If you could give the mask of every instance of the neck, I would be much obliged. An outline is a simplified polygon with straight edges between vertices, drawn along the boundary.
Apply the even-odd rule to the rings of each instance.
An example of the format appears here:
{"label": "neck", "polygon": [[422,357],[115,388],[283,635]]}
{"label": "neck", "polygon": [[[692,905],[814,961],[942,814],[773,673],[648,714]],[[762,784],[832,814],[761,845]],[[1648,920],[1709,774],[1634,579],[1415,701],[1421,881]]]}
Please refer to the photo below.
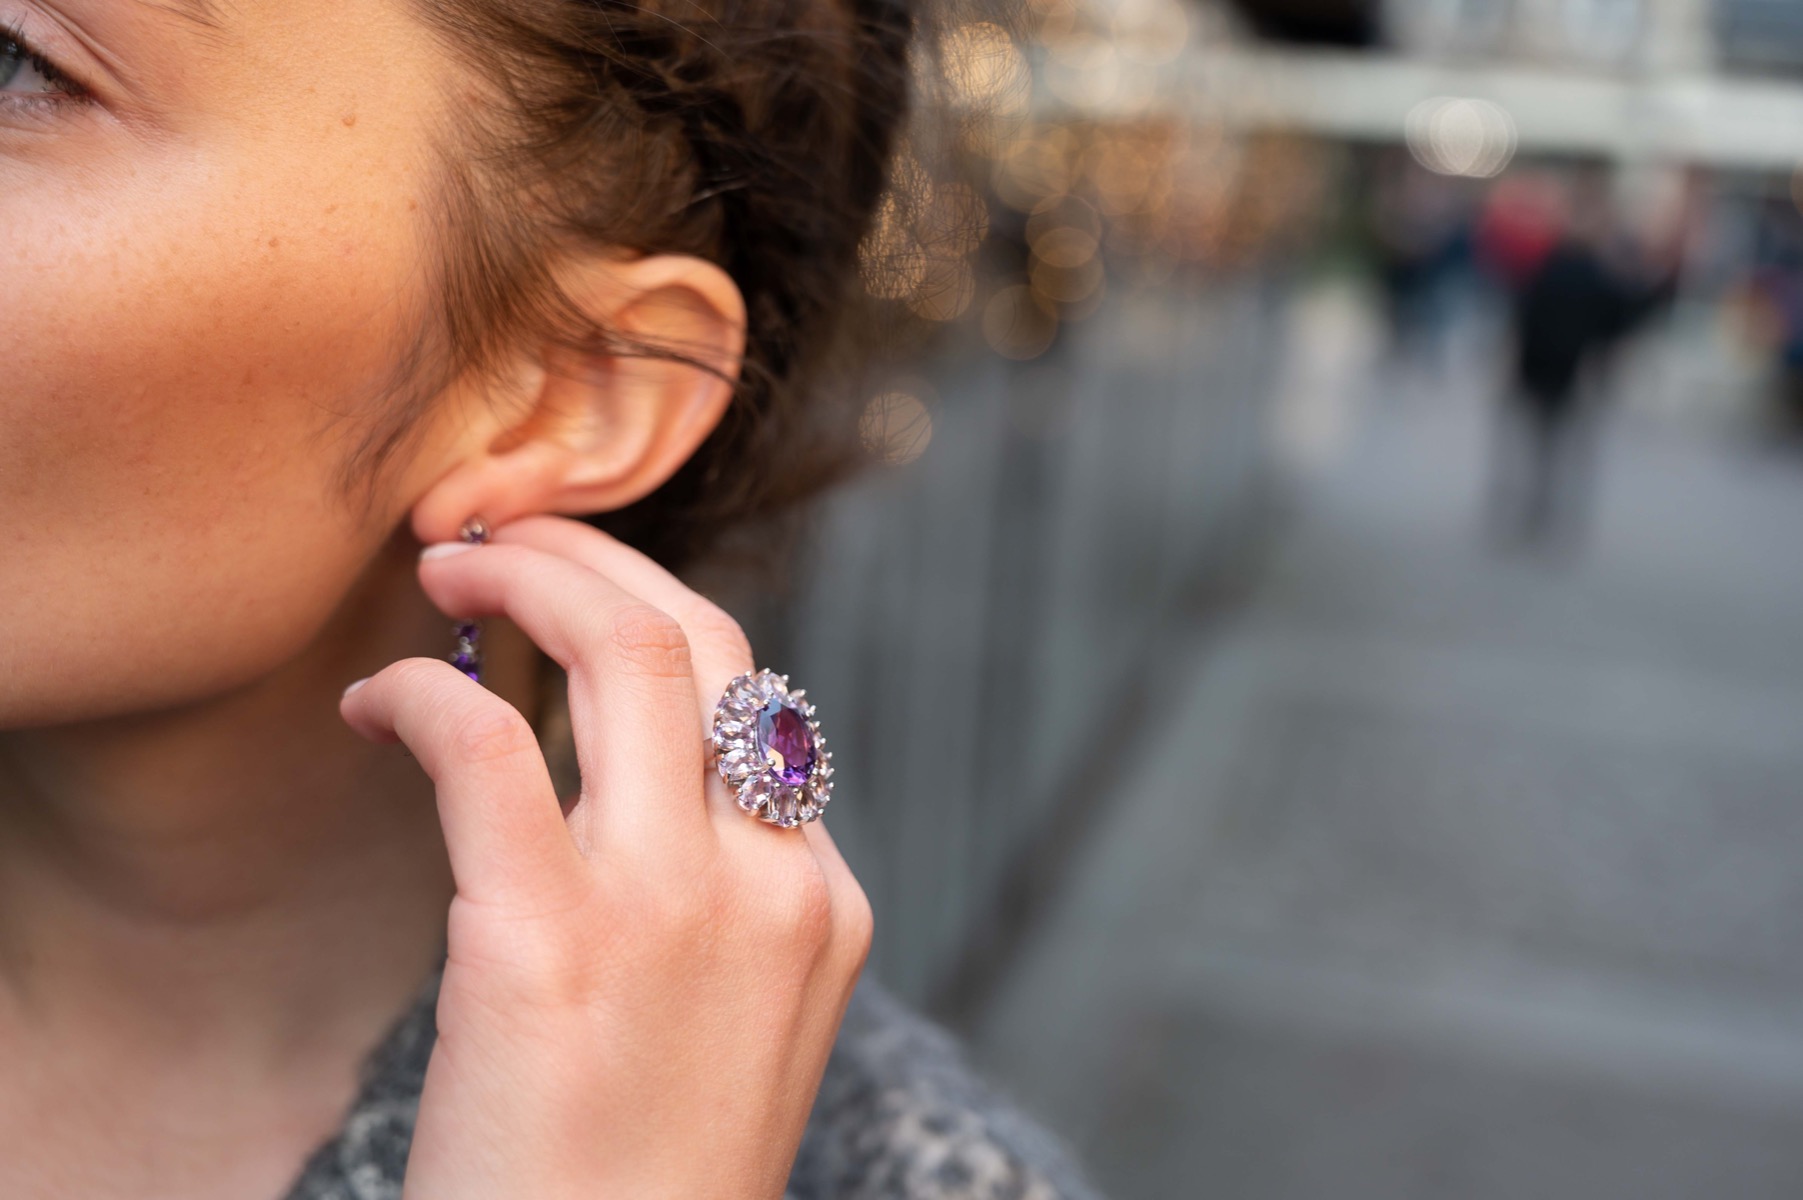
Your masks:
{"label": "neck", "polygon": [[[0,734],[0,1001],[9,1022],[83,1037],[99,1029],[124,1044],[228,1058],[238,1067],[266,1071],[372,1043],[438,961],[452,889],[430,783],[401,747],[366,744],[342,725],[336,705],[344,684],[401,656],[443,654],[450,623],[419,594],[408,547],[391,543],[307,651],[250,686],[167,711]],[[491,673],[524,683],[532,647],[515,637],[490,640]]]}

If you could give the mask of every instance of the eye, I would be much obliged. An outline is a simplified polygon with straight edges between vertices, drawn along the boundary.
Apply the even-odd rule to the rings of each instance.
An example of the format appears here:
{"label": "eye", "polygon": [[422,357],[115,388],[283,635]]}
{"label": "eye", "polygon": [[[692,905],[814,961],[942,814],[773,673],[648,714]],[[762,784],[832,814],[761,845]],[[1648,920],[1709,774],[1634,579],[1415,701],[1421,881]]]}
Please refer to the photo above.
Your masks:
{"label": "eye", "polygon": [[78,94],[79,90],[68,77],[30,46],[16,30],[2,30],[0,34],[0,97],[15,98],[22,100],[68,97]]}

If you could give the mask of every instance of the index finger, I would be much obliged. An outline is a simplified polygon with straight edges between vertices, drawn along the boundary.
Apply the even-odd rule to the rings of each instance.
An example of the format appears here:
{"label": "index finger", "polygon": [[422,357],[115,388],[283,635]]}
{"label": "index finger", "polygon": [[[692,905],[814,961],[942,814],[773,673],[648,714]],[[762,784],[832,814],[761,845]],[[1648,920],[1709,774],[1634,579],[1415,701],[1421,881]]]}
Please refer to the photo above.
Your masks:
{"label": "index finger", "polygon": [[743,631],[728,613],[693,590],[656,561],[588,524],[564,517],[533,515],[501,525],[492,536],[492,541],[525,545],[575,561],[608,578],[630,594],[675,618],[690,643],[698,706],[704,729],[712,723],[714,707],[732,679],[755,668],[752,650]]}
{"label": "index finger", "polygon": [[[671,615],[682,626],[690,643],[698,703],[703,729],[711,727],[716,706],[731,680],[755,669],[754,656],[744,632],[731,616],[648,556],[584,522],[556,516],[535,515],[510,522],[496,529],[492,540],[527,545],[583,564],[642,600]],[[806,837],[824,863],[849,877],[849,871],[818,819],[801,826]],[[738,828],[737,809],[730,801],[716,810],[728,813],[730,827]]]}
{"label": "index finger", "polygon": [[570,880],[580,860],[531,726],[514,707],[442,660],[409,657],[348,688],[339,706],[342,716],[358,733],[376,742],[403,741],[435,785],[440,819],[458,892],[467,900],[513,899]]}

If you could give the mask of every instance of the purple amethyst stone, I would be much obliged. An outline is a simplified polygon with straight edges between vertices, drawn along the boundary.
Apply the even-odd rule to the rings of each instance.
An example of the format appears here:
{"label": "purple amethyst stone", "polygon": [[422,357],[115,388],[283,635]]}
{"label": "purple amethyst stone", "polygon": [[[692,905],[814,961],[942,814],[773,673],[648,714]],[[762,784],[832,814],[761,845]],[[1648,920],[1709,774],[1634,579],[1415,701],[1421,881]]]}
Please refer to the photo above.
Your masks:
{"label": "purple amethyst stone", "polygon": [[812,732],[804,715],[795,707],[781,700],[771,700],[758,714],[756,736],[757,752],[779,782],[789,786],[797,786],[806,782],[815,763],[816,753]]}

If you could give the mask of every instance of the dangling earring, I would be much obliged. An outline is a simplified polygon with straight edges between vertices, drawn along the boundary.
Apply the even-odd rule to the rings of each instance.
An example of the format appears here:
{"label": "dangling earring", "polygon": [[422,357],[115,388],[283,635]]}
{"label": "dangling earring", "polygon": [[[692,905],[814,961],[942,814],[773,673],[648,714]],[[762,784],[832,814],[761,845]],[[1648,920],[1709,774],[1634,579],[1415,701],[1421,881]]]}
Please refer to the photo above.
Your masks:
{"label": "dangling earring", "polygon": [[[484,623],[478,618],[469,618],[454,624],[453,633],[457,640],[456,648],[448,658],[452,665],[463,671],[472,681],[481,682],[481,658],[480,641]],[[477,544],[486,543],[489,539],[489,527],[478,517],[471,517],[460,527],[459,536],[462,541]]]}

